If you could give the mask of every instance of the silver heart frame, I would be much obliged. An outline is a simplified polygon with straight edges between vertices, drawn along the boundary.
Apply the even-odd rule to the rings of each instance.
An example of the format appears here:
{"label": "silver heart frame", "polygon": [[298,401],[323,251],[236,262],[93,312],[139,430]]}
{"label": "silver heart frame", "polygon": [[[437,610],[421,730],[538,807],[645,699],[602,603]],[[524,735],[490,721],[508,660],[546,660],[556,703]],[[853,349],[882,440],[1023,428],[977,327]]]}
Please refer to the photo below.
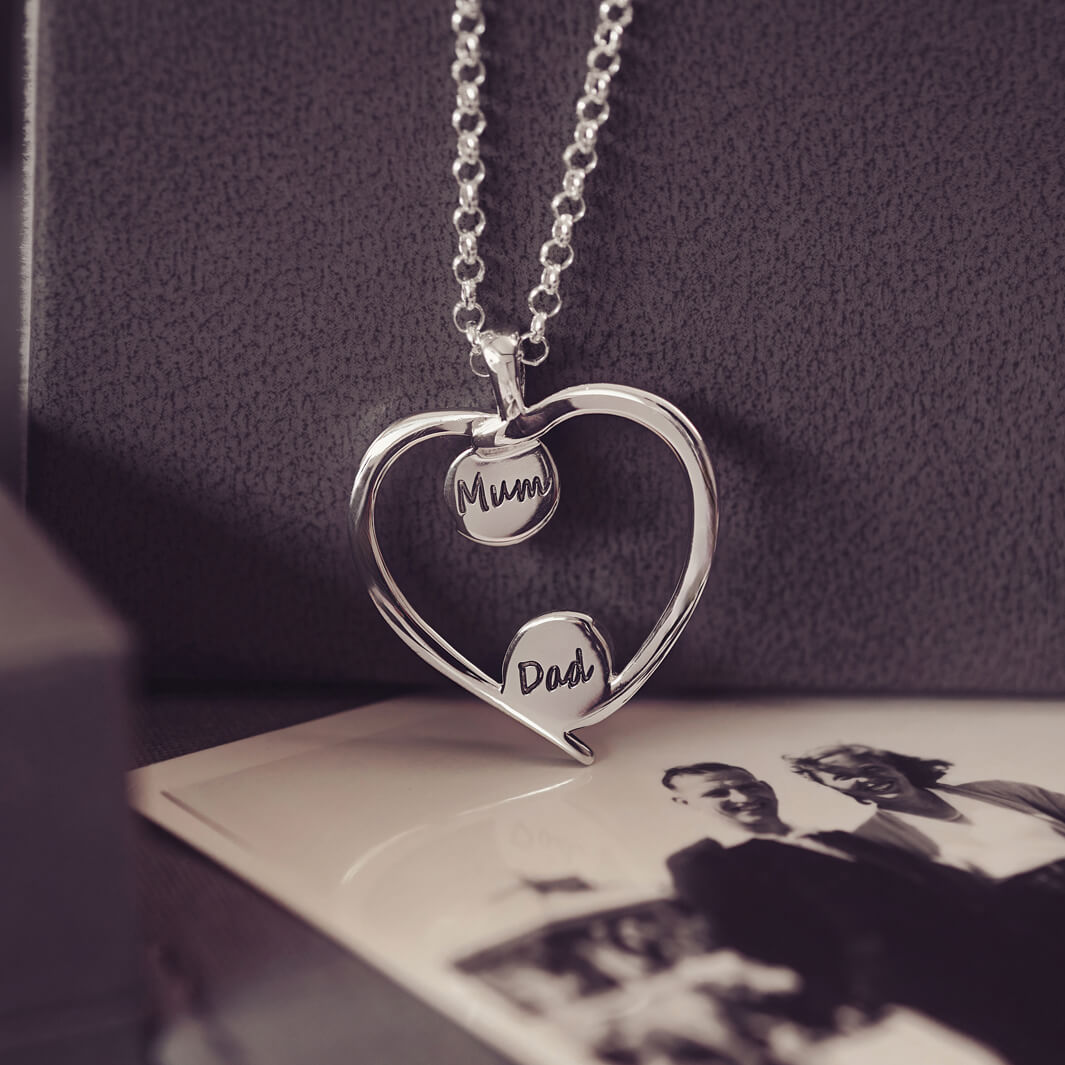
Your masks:
{"label": "silver heart frame", "polygon": [[[423,413],[397,421],[377,437],[363,457],[352,490],[349,521],[353,550],[374,604],[391,627],[416,654],[461,687],[535,731],[582,764],[591,764],[595,754],[573,731],[604,720],[631,699],[656,670],[683,630],[705,588],[717,542],[718,514],[716,481],[707,450],[696,428],[674,405],[648,392],[620,385],[590,384],[564,389],[527,408],[523,399],[523,368],[512,352],[486,351],[486,362],[492,374],[499,412],[449,411]],[[443,437],[465,438],[473,448],[487,450],[527,446],[569,419],[590,414],[616,416],[647,428],[666,443],[687,473],[692,499],[692,543],[686,564],[670,600],[635,655],[618,673],[611,672],[601,699],[568,722],[551,721],[552,713],[530,716],[535,706],[520,707],[512,693],[505,692],[507,673],[500,682],[479,669],[424,620],[400,590],[385,561],[375,532],[374,509],[381,483],[394,462],[416,445]]]}

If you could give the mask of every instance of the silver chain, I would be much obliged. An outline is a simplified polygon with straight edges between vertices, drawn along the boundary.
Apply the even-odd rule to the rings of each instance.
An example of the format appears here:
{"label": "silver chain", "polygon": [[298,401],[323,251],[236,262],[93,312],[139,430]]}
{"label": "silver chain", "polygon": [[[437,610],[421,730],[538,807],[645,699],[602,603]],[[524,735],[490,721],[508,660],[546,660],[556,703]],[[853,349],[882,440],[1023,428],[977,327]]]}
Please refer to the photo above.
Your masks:
{"label": "silver chain", "polygon": [[[596,145],[598,133],[610,114],[608,99],[612,79],[619,69],[621,40],[632,18],[632,0],[603,0],[598,7],[598,22],[587,58],[587,71],[576,109],[577,120],[572,143],[563,151],[564,173],[561,191],[550,201],[554,218],[550,239],[541,246],[539,258],[542,269],[539,283],[530,291],[527,303],[532,316],[528,331],[522,335],[522,362],[537,366],[547,358],[549,349],[545,334],[547,322],[561,310],[560,275],[573,263],[572,228],[585,215],[584,180],[597,164]],[[481,0],[456,0],[451,24],[455,35],[455,59],[450,70],[456,85],[456,107],[451,118],[457,137],[457,157],[451,169],[458,185],[458,206],[452,217],[457,234],[459,254],[453,259],[453,271],[462,293],[452,312],[456,327],[469,340],[471,368],[482,377],[488,374],[478,368],[481,335],[486,313],[477,298],[477,287],[485,275],[485,264],[478,251],[478,240],[485,227],[485,213],[479,205],[479,189],[486,172],[480,153],[480,138],[487,122],[480,101],[480,88],[486,78],[480,43],[485,27]],[[529,355],[529,346],[539,349],[535,355]]]}

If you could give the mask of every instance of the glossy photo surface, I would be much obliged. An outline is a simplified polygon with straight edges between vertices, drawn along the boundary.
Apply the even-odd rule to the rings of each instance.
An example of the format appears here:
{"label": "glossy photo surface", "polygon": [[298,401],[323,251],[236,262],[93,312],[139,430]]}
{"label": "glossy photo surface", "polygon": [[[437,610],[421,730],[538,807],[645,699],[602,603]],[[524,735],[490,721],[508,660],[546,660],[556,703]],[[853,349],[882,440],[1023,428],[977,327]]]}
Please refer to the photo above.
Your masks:
{"label": "glossy photo surface", "polygon": [[370,706],[150,767],[133,774],[136,807],[252,882],[522,1064],[725,1061],[749,1065],[827,1065],[914,1061],[1037,1064],[1060,1043],[1062,1022],[1053,1002],[1065,939],[1065,719],[1060,706],[994,702],[782,701],[753,704],[641,701],[600,729],[601,761],[581,768],[502,715],[473,699],[408,699]]}

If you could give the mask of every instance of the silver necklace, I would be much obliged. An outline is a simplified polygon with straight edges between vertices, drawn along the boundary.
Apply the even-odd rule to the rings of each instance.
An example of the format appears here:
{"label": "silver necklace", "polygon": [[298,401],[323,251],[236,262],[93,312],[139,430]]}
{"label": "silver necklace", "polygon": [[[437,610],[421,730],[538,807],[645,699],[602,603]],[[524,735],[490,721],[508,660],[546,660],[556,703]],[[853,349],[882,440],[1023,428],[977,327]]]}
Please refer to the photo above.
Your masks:
{"label": "silver necklace", "polygon": [[[485,313],[476,296],[486,268],[477,247],[486,222],[478,194],[486,172],[478,149],[486,121],[479,98],[485,75],[480,46],[485,24],[480,0],[456,0],[452,21],[456,45],[452,73],[456,86],[456,107],[451,119],[457,135],[457,157],[453,166],[460,203],[453,216],[459,251],[452,264],[461,293],[452,318],[468,342],[471,369],[491,381],[498,410],[426,412],[394,423],[371,444],[360,465],[352,491],[350,525],[354,552],[372,599],[387,622],[418,655],[461,686],[538,733],[585,765],[595,756],[575,731],[599,722],[623,706],[651,676],[683,630],[705,586],[717,540],[718,509],[714,472],[699,432],[676,407],[651,393],[620,385],[589,384],[564,389],[529,407],[524,400],[525,367],[539,365],[548,356],[547,323],[561,308],[559,287],[563,271],[573,263],[573,227],[585,215],[584,181],[597,164],[596,137],[609,116],[609,90],[620,65],[620,44],[632,17],[632,0],[607,0],[600,5],[572,143],[565,149],[562,191],[552,199],[552,236],[540,249],[541,278],[527,297],[531,320],[525,332],[484,330]],[[542,440],[557,424],[585,414],[609,414],[643,425],[667,443],[688,477],[692,504],[691,548],[676,588],[654,627],[629,663],[615,672],[610,645],[590,615],[564,609],[534,618],[520,627],[504,657],[501,680],[484,673],[423,620],[397,585],[383,557],[375,530],[374,511],[379,488],[391,465],[406,451],[428,440],[458,436],[469,445],[448,469],[443,492],[460,534],[478,543],[504,546],[522,542],[540,531],[553,516],[559,500],[559,474]]]}

